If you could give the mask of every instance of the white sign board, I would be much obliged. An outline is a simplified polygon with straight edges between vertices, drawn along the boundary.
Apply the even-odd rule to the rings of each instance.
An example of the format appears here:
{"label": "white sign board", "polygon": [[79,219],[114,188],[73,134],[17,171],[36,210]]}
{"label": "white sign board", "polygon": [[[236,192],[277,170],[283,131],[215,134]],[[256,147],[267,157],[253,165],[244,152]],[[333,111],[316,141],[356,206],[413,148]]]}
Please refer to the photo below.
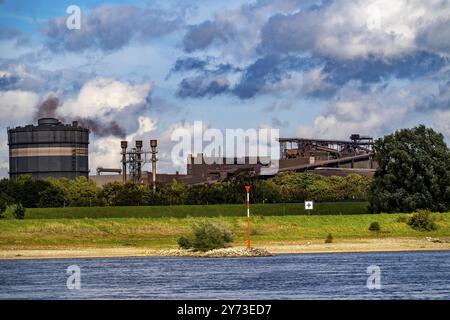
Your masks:
{"label": "white sign board", "polygon": [[305,204],[305,210],[313,210],[313,201],[305,201],[304,206]]}

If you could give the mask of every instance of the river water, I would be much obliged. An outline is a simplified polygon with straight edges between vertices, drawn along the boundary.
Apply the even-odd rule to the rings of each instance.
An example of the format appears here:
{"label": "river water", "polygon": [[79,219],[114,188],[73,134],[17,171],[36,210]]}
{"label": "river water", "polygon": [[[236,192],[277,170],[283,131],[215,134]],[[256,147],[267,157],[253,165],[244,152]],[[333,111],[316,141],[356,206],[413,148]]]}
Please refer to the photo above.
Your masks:
{"label": "river water", "polygon": [[[151,257],[71,259],[31,260],[0,260],[0,299],[450,299],[450,251],[422,252],[341,253],[327,254],[280,255],[260,258],[226,258],[222,259]],[[68,279],[67,268],[73,265],[79,267],[80,289],[68,289]],[[75,275],[70,278],[69,285],[77,284]],[[370,276],[369,288],[367,284]]]}

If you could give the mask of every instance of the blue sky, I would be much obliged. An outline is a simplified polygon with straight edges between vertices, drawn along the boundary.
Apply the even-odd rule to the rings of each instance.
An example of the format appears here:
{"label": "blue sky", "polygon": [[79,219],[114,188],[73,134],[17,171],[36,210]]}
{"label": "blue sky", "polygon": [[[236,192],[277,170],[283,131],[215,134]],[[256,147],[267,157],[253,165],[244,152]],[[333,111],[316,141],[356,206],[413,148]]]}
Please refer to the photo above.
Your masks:
{"label": "blue sky", "polygon": [[[424,123],[450,137],[450,5],[448,1],[325,0],[321,1],[306,0],[205,1],[23,1],[2,0],[0,5],[0,124],[4,133],[0,138],[0,175],[7,175],[6,127],[33,122],[40,116],[55,116],[66,121],[77,119],[93,126],[90,149],[91,172],[98,166],[118,166],[118,141],[123,138],[131,140],[157,138],[161,141],[160,165],[165,172],[183,169],[173,166],[169,160],[171,131],[180,127],[191,128],[194,121],[203,120],[207,126],[221,129],[270,127],[279,129],[282,136],[329,138],[347,138],[352,132],[378,137],[398,129]],[[66,26],[68,5],[77,5],[81,10],[81,30],[69,30]]]}

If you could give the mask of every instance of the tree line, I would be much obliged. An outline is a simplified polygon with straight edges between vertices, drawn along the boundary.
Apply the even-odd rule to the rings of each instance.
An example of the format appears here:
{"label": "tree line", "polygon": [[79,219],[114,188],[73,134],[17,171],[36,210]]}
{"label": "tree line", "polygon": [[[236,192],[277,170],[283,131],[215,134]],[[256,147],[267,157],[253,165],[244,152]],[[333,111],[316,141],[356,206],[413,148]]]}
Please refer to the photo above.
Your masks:
{"label": "tree line", "polygon": [[49,178],[45,180],[35,180],[28,176],[22,176],[15,180],[0,179],[0,205],[6,206],[19,203],[27,208],[40,207],[58,207],[71,206],[75,207],[96,206],[168,205],[217,204],[233,204],[245,202],[245,185],[251,185],[251,202],[256,203],[269,203],[303,201],[309,198],[317,201],[324,200],[367,199],[371,178],[354,174],[344,177],[331,176],[327,177],[309,173],[302,173],[286,172],[267,180],[258,179],[245,170],[222,182],[210,184],[190,185],[174,181],[169,184],[158,186],[156,192],[141,184],[113,182],[100,187],[91,180],[81,177],[74,180]]}

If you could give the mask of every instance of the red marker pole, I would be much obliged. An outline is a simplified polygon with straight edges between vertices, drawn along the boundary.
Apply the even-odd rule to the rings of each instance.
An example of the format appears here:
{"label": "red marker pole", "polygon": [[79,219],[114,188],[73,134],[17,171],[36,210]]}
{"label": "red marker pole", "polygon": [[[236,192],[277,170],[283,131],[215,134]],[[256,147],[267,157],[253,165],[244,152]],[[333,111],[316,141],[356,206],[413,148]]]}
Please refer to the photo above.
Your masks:
{"label": "red marker pole", "polygon": [[247,194],[246,195],[247,213],[247,249],[249,249],[251,248],[250,239],[250,195],[250,185],[247,185],[245,186]]}

